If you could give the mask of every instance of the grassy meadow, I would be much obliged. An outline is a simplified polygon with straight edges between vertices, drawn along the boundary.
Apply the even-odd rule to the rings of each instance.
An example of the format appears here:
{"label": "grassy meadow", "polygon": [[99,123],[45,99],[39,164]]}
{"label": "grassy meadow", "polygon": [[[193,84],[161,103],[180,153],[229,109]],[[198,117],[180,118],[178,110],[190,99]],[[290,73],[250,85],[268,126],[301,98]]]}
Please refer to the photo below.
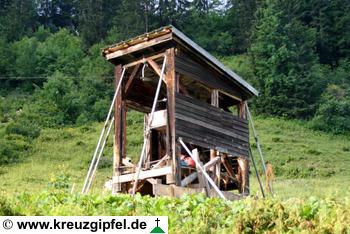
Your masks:
{"label": "grassy meadow", "polygon": [[[265,158],[272,163],[276,176],[274,187],[276,196],[282,199],[294,197],[305,198],[312,196],[325,197],[330,196],[340,198],[350,193],[350,136],[334,135],[312,131],[306,127],[304,122],[262,117],[255,117],[255,123]],[[80,191],[85,176],[102,127],[102,123],[96,123],[77,127],[66,127],[59,129],[44,129],[39,138],[35,139],[30,143],[31,148],[22,155],[19,162],[6,165],[0,167],[0,193],[9,195],[21,192],[37,192],[47,188],[48,183],[63,174],[70,178],[69,182],[75,191]],[[136,159],[141,151],[143,120],[142,115],[135,112],[129,112],[127,121],[128,127],[127,145],[129,158]],[[112,138],[108,142],[105,154],[101,160],[92,189],[92,193],[101,193],[103,184],[112,174]],[[251,169],[251,193],[259,195],[258,185],[252,166]],[[258,153],[254,150],[253,154],[258,163],[259,170],[261,175],[261,165]],[[4,136],[4,124],[0,129],[0,136]],[[252,137],[251,141],[253,148],[256,146]]]}

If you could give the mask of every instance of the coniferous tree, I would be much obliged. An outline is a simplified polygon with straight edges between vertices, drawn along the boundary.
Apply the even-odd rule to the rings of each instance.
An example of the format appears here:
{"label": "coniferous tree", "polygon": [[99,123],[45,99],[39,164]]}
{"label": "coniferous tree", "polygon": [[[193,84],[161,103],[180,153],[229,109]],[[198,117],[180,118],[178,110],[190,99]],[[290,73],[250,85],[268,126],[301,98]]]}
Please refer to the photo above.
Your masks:
{"label": "coniferous tree", "polygon": [[65,27],[70,29],[74,31],[76,28],[77,14],[76,9],[77,11],[77,2],[79,1],[73,0],[39,0],[35,2],[37,6],[36,8],[39,23],[46,28],[50,28],[52,32],[53,31],[57,31],[61,28]]}
{"label": "coniferous tree", "polygon": [[252,27],[257,6],[257,0],[230,0],[228,4],[228,8],[226,12],[226,15],[224,23],[225,24],[232,39],[232,46],[231,53],[242,53],[246,52],[250,45]]}
{"label": "coniferous tree", "polygon": [[269,0],[258,10],[259,17],[253,37],[254,42],[251,48],[251,53],[253,60],[253,68],[255,73],[260,94],[256,106],[260,112],[270,114],[290,117],[305,118],[310,117],[314,112],[317,104],[317,100],[322,90],[322,79],[312,72],[317,63],[317,58],[314,52],[315,42],[315,30],[306,26],[295,17],[293,9],[296,7],[287,0]]}
{"label": "coniferous tree", "polygon": [[38,25],[36,21],[35,2],[26,0],[8,0],[1,3],[0,8],[0,35],[10,41],[13,41],[21,38],[22,36],[32,32],[36,29]]}

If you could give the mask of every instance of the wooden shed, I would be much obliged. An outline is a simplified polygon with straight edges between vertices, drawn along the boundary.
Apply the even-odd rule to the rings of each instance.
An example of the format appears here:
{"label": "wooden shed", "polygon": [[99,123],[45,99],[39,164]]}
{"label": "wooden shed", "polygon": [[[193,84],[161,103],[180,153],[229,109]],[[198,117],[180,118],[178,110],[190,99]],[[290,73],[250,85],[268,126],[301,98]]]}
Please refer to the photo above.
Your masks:
{"label": "wooden shed", "polygon": [[[167,26],[108,47],[103,50],[103,55],[107,60],[115,65],[115,82],[117,91],[115,95],[114,106],[114,172],[112,182],[113,193],[131,193],[140,192],[141,194],[179,196],[185,193],[195,193],[202,192],[210,196],[224,196],[229,199],[234,199],[243,195],[249,194],[249,130],[245,106],[247,100],[259,94],[253,87],[173,26]],[[137,162],[133,163],[126,159],[128,154],[126,150],[127,135],[126,122],[127,112],[132,109],[144,113],[144,143],[142,151],[137,157]]]}

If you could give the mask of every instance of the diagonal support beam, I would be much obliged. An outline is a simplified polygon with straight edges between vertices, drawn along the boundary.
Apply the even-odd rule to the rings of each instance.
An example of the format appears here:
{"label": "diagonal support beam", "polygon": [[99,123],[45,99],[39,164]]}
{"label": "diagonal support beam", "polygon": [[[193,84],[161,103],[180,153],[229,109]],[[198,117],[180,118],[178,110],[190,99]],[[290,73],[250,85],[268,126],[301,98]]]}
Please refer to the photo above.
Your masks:
{"label": "diagonal support beam", "polygon": [[157,74],[159,77],[161,74],[161,70],[158,65],[153,59],[149,58],[147,59],[146,60],[153,69]]}
{"label": "diagonal support beam", "polygon": [[136,64],[128,80],[127,79],[127,83],[125,85],[125,94],[127,94],[130,90],[131,85],[140,67],[140,64]]}
{"label": "diagonal support beam", "polygon": [[[147,58],[146,60],[147,62],[152,68],[156,73],[157,75],[161,77],[161,70],[157,63],[151,58]],[[165,78],[164,76],[162,79],[166,84]]]}

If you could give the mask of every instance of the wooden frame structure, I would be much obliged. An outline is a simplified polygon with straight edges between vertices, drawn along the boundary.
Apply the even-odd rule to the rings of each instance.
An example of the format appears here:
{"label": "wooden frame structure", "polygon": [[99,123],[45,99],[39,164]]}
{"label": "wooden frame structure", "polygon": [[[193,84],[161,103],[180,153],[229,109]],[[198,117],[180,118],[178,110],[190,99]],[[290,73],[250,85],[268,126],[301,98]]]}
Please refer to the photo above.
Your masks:
{"label": "wooden frame structure", "polygon": [[[138,192],[142,194],[180,196],[184,193],[193,193],[202,192],[210,196],[217,196],[221,194],[228,199],[234,199],[249,194],[249,131],[245,106],[247,100],[259,94],[254,88],[232,71],[227,68],[173,26],[168,26],[103,49],[103,56],[115,65],[115,85],[121,84],[120,90],[116,94],[114,105],[114,170],[112,182],[112,189],[114,193],[133,193]],[[126,114],[131,109],[145,113],[144,144],[138,163],[132,163],[127,160],[126,143],[127,139],[126,128]],[[187,165],[184,160],[190,157],[196,162],[195,166]],[[230,193],[229,190],[238,190],[238,193]],[[214,184],[208,183],[210,179]]]}

